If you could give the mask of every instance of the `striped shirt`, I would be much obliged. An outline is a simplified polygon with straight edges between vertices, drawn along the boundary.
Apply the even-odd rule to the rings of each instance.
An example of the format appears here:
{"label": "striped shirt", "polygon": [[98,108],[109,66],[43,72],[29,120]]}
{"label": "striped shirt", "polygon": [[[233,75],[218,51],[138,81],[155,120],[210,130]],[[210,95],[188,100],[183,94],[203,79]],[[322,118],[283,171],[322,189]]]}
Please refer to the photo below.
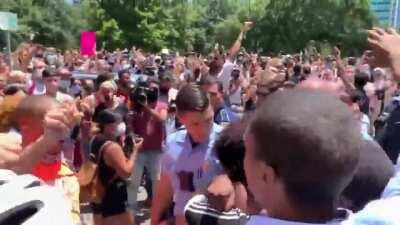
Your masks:
{"label": "striped shirt", "polygon": [[248,221],[250,217],[246,214],[240,211],[240,209],[233,209],[226,212],[222,212],[217,210],[213,208],[209,205],[207,197],[203,195],[196,195],[188,202],[185,208],[185,217],[189,225],[245,225]]}

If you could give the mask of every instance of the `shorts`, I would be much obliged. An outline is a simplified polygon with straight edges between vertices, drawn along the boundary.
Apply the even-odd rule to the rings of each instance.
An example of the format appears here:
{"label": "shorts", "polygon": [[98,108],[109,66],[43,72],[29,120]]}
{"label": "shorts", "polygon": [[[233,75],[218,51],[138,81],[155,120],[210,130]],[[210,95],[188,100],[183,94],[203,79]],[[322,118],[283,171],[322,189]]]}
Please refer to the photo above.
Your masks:
{"label": "shorts", "polygon": [[104,217],[115,216],[124,213],[128,210],[128,205],[127,186],[126,181],[118,179],[107,186],[106,193],[101,204],[91,203],[92,209],[94,214],[100,214]]}

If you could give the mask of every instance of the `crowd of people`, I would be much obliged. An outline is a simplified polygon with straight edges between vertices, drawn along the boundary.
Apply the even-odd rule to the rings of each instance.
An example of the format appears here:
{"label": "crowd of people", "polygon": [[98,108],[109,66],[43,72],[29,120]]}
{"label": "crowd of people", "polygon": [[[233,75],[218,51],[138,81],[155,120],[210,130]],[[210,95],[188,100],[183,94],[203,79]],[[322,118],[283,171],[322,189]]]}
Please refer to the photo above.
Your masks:
{"label": "crowd of people", "polygon": [[[150,209],[151,225],[168,224],[184,225],[263,224],[400,224],[400,137],[400,97],[400,35],[392,29],[385,30],[378,28],[368,31],[369,49],[360,57],[342,57],[340,46],[333,47],[331,55],[324,56],[315,51],[306,51],[300,54],[266,56],[247,52],[242,46],[242,42],[253,23],[245,21],[236,40],[226,53],[218,49],[207,55],[190,52],[183,55],[164,49],[158,53],[149,53],[136,48],[112,51],[101,50],[92,56],[83,56],[72,50],[63,52],[34,43],[22,43],[11,56],[0,55],[0,224],[55,224],[78,225],[85,224],[80,211],[83,205],[90,207],[95,225],[133,225],[144,209]],[[138,193],[142,192],[141,186],[145,187],[147,198],[143,204],[138,204]]]}

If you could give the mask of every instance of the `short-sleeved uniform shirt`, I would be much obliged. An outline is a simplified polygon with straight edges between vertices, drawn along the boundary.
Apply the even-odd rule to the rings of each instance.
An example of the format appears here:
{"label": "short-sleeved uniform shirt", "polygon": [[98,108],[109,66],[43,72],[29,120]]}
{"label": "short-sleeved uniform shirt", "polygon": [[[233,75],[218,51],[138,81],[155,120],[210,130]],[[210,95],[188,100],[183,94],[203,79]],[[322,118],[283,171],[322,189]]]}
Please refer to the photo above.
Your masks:
{"label": "short-sleeved uniform shirt", "polygon": [[162,172],[167,175],[168,175],[171,180],[172,186],[174,193],[175,208],[174,209],[174,215],[184,215],[184,208],[187,202],[197,193],[204,192],[209,184],[215,176],[220,174],[222,170],[213,148],[214,141],[217,139],[223,128],[217,124],[213,124],[211,132],[208,141],[194,146],[186,129],[175,132],[167,137],[166,148],[161,160],[162,168]]}

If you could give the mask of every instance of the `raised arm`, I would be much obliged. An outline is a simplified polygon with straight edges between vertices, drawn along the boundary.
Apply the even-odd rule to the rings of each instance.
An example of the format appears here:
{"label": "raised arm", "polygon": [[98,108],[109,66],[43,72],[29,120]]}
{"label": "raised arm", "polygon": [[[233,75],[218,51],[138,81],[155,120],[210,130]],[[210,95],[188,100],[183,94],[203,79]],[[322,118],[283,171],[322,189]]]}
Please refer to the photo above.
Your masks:
{"label": "raised arm", "polygon": [[228,53],[228,59],[233,62],[236,56],[240,50],[241,48],[242,41],[245,37],[246,32],[251,29],[252,25],[252,22],[245,22],[241,28],[241,30],[235,42],[231,48],[230,49]]}
{"label": "raised arm", "polygon": [[334,46],[334,51],[333,53],[337,63],[338,72],[337,70],[338,77],[342,80],[346,90],[348,92],[349,92],[356,89],[354,85],[345,74],[345,68],[343,62],[341,58],[341,52],[339,48],[335,47]]}
{"label": "raised arm", "polygon": [[[0,167],[12,170],[17,173],[31,173],[34,166],[39,162],[49,149],[59,144],[61,140],[68,136],[73,126],[77,124],[81,116],[74,107],[71,105],[67,106],[63,106],[52,110],[47,113],[43,122],[44,130],[44,134],[40,138],[30,145],[26,147],[19,152],[11,152],[7,148],[0,149],[0,153],[3,151],[4,155],[0,154]],[[10,148],[18,149],[15,145]],[[7,149],[9,154],[6,154]]]}
{"label": "raised arm", "polygon": [[396,81],[400,81],[400,36],[395,30],[391,28],[386,31],[380,28],[376,28],[368,31],[368,43],[372,50],[374,58],[373,62],[374,66],[385,67],[390,67],[393,73],[393,77]]}

